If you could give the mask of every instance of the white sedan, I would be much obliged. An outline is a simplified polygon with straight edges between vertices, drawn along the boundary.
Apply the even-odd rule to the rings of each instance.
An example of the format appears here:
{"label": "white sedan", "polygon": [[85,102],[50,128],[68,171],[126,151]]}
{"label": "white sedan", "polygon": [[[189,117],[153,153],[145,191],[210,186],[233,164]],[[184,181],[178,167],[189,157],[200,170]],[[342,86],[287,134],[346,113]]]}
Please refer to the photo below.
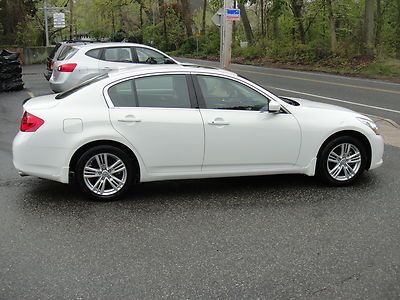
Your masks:
{"label": "white sedan", "polygon": [[365,171],[382,166],[384,144],[377,127],[369,118],[353,111],[336,106],[298,99],[280,98],[256,84],[229,71],[199,67],[175,66],[140,67],[136,69],[102,75],[61,94],[34,98],[25,103],[20,130],[13,142],[13,159],[15,167],[22,175],[30,175],[66,183],[75,180],[84,192],[100,200],[112,199],[120,196],[134,183],[160,180],[297,173],[311,176],[318,174],[327,184],[339,186],[352,183]]}

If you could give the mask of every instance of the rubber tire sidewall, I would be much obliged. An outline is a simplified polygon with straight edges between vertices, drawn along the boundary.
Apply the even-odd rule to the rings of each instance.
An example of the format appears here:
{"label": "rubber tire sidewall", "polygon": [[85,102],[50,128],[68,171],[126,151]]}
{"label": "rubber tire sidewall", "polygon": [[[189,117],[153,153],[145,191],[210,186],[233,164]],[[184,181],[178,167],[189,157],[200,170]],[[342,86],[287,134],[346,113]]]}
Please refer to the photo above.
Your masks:
{"label": "rubber tire sidewall", "polygon": [[[127,192],[132,184],[134,177],[135,170],[134,169],[134,165],[132,160],[127,153],[117,147],[105,145],[103,146],[96,146],[84,152],[77,162],[75,170],[75,180],[82,190],[82,191],[88,195],[93,199],[100,201],[112,201],[117,199]],[[90,158],[99,153],[109,153],[115,155],[123,161],[127,169],[127,177],[124,187],[116,193],[112,195],[104,196],[99,195],[92,192],[86,185],[84,181],[83,174],[83,170],[86,164]]]}
{"label": "rubber tire sidewall", "polygon": [[[326,145],[321,152],[317,160],[317,172],[321,179],[326,183],[333,186],[343,186],[348,185],[352,183],[357,180],[366,168],[367,156],[367,152],[364,145],[357,139],[351,136],[343,136],[335,138]],[[334,179],[329,173],[327,167],[327,160],[330,153],[335,147],[343,143],[347,143],[352,144],[357,147],[360,152],[361,156],[361,165],[355,176],[350,179],[346,181],[339,181]]]}

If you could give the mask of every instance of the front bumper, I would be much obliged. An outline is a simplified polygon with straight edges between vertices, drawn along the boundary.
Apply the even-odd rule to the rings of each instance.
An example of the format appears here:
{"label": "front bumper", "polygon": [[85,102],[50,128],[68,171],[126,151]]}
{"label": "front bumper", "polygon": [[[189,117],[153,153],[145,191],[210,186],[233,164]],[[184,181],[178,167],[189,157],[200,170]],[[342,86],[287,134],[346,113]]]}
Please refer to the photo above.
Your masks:
{"label": "front bumper", "polygon": [[381,135],[374,135],[369,137],[369,139],[371,147],[371,161],[369,169],[371,170],[380,167],[383,163],[384,143],[384,141]]}

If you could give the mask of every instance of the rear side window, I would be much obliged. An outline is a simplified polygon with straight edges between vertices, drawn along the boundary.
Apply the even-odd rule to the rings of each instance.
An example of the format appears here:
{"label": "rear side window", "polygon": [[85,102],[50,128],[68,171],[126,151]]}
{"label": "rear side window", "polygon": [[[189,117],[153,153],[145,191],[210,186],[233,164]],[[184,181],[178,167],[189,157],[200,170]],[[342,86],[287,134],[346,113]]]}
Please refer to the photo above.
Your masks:
{"label": "rear side window", "polygon": [[130,47],[118,47],[116,48],[105,48],[104,51],[104,60],[114,62],[133,62],[132,56],[132,52]]}
{"label": "rear side window", "polygon": [[158,75],[154,76],[143,77],[133,80],[128,80],[117,84],[111,87],[108,92],[111,99],[115,107],[148,107],[171,108],[191,108],[190,98],[186,79],[186,75]]}
{"label": "rear side window", "polygon": [[101,58],[100,57],[101,49],[92,49],[94,50],[90,50],[85,53],[87,56],[97,59]]}
{"label": "rear side window", "polygon": [[60,53],[58,56],[57,60],[63,60],[71,58],[77,51],[77,49],[71,46],[66,46]]}

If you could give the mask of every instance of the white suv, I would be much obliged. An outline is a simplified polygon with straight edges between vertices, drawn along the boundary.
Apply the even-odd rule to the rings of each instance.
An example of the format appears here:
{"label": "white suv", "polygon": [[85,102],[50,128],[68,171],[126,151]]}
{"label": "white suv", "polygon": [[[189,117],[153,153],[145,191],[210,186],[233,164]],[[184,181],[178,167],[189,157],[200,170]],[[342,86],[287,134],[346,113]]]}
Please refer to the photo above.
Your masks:
{"label": "white suv", "polygon": [[113,70],[118,70],[137,66],[143,64],[179,64],[179,62],[166,54],[154,48],[142,44],[126,43],[101,43],[97,44],[77,45],[66,46],[60,55],[59,60],[54,63],[52,76],[49,81],[51,88],[54,92],[63,92],[79,84],[100,74],[109,72]]}

